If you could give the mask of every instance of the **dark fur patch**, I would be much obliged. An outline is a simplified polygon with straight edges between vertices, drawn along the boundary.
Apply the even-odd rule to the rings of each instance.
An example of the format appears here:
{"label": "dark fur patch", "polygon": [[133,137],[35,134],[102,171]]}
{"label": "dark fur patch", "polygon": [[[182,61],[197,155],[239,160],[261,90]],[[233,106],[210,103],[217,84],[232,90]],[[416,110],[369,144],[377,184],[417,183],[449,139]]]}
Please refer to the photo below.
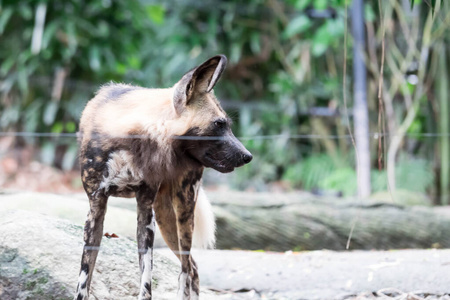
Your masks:
{"label": "dark fur patch", "polygon": [[177,197],[179,198],[182,203],[185,203],[186,201],[185,197],[182,191],[178,191],[177,193]]}
{"label": "dark fur patch", "polygon": [[[191,151],[194,151],[200,147],[202,147],[202,143],[200,143],[205,141],[191,139],[177,139],[175,138],[172,144],[174,150],[175,160],[176,165],[175,166],[176,169],[182,169],[187,170],[195,168],[202,168],[202,164],[191,154]],[[193,127],[186,131],[181,137],[192,137],[201,136],[201,129],[198,127]]]}
{"label": "dark fur patch", "polygon": [[155,235],[154,230],[152,230],[148,228],[146,228],[147,230],[147,237],[145,241],[145,247],[147,250],[153,248],[154,242],[154,237]]}
{"label": "dark fur patch", "polygon": [[178,221],[180,224],[184,224],[190,220],[191,219],[193,219],[193,215],[192,212],[188,211],[184,211],[181,215],[181,216],[178,217]]}
{"label": "dark fur patch", "polygon": [[[135,166],[138,166],[144,170],[145,170],[144,176],[144,180],[148,185],[153,186],[158,186],[164,178],[167,173],[167,167],[168,161],[166,161],[167,158],[161,153],[157,142],[149,138],[133,138],[128,140],[128,148],[133,156],[133,162]],[[131,135],[139,135],[143,134],[143,132],[132,132]]]}
{"label": "dark fur patch", "polygon": [[[138,209],[138,226],[137,230],[138,246],[140,250],[139,254],[139,258],[141,270],[144,270],[145,267],[143,259],[143,255],[147,254],[148,250],[153,248],[154,240],[154,230],[147,228],[148,224],[153,224],[154,220],[154,215],[152,207],[154,201],[157,193],[157,188],[153,188],[146,184],[143,184],[136,189],[136,197]],[[153,268],[153,263],[149,267]]]}
{"label": "dark fur patch", "polygon": [[149,292],[151,292],[151,287],[150,283],[146,282],[144,285],[144,288]]}
{"label": "dark fur patch", "polygon": [[93,139],[89,140],[81,149],[80,153],[80,157],[82,177],[83,187],[88,194],[91,194],[98,189],[100,183],[103,179],[103,176],[108,177],[108,169],[106,164],[111,153],[116,150],[117,146],[113,144],[108,143],[107,138],[100,139],[98,132],[93,132]]}
{"label": "dark fur patch", "polygon": [[81,269],[81,271],[83,271],[87,274],[89,274],[89,265],[87,264],[82,264]]}
{"label": "dark fur patch", "polygon": [[197,270],[196,269],[193,275],[192,282],[192,289],[198,296],[200,292],[199,290],[199,286],[198,284],[199,282],[199,278]]}
{"label": "dark fur patch", "polygon": [[107,100],[112,100],[120,98],[120,97],[129,92],[140,89],[144,89],[141,87],[134,86],[122,84],[111,84],[106,86],[102,89],[106,89],[106,94]]}
{"label": "dark fur patch", "polygon": [[189,186],[195,185],[202,177],[202,170],[193,170],[189,172],[188,171],[187,177],[183,179],[182,184],[182,189],[184,190]]}

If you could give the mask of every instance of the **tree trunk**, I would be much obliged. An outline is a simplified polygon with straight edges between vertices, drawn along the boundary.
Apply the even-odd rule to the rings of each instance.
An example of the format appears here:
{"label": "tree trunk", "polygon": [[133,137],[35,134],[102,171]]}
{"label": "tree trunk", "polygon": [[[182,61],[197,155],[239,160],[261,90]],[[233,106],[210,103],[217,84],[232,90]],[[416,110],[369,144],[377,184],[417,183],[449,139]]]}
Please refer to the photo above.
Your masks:
{"label": "tree trunk", "polygon": [[354,84],[354,106],[353,110],[355,139],[357,155],[358,193],[359,197],[365,197],[369,196],[371,191],[370,174],[370,161],[369,124],[366,85],[366,67],[364,61],[365,34],[363,0],[355,0],[351,8],[352,28],[352,32],[354,40],[354,57],[353,62]]}
{"label": "tree trunk", "polygon": [[[360,204],[356,202],[350,202],[343,199],[327,199],[301,194],[271,194],[227,193],[223,195],[209,192],[208,194],[212,200],[217,224],[217,249],[231,249],[235,248],[255,250],[261,249],[273,251],[330,249],[331,250],[345,250],[348,237],[353,223],[357,221],[351,238],[350,249],[390,249],[413,248],[450,247],[450,239],[448,239],[448,228],[450,228],[450,211],[445,207],[405,206],[376,202]],[[418,195],[411,194],[404,197],[410,201]],[[386,195],[387,200],[391,197]]]}
{"label": "tree trunk", "polygon": [[449,205],[450,179],[450,156],[449,116],[449,105],[448,84],[449,80],[447,70],[447,63],[446,58],[447,52],[442,44],[440,51],[440,57],[441,61],[440,64],[440,76],[437,77],[438,83],[438,89],[437,94],[439,98],[440,114],[440,153],[441,158],[440,187],[441,195],[440,197],[442,205]]}

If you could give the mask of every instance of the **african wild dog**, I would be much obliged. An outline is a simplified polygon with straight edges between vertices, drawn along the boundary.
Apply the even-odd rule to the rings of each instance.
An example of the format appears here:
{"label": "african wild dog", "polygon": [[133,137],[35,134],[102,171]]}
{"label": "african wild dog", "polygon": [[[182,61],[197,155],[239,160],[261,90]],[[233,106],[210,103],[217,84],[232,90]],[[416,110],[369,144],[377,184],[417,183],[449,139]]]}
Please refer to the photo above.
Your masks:
{"label": "african wild dog", "polygon": [[193,239],[204,246],[214,243],[214,218],[210,207],[200,187],[203,169],[209,167],[224,173],[228,172],[251,161],[252,156],[236,138],[229,127],[231,122],[215,97],[212,90],[225,68],[227,60],[225,56],[221,55],[212,58],[187,73],[170,89],[151,89],[121,84],[110,84],[103,86],[85,108],[80,121],[80,159],[83,185],[90,202],[90,209],[84,231],[84,246],[78,284],[75,299],[87,299],[94,268],[103,233],[103,225],[108,196],[137,197],[137,237],[141,277],[139,299],[151,299],[151,282],[153,262],[153,246],[155,217],[165,241],[181,262],[181,272],[179,279],[178,299],[198,299],[199,285],[197,266],[190,254]]}

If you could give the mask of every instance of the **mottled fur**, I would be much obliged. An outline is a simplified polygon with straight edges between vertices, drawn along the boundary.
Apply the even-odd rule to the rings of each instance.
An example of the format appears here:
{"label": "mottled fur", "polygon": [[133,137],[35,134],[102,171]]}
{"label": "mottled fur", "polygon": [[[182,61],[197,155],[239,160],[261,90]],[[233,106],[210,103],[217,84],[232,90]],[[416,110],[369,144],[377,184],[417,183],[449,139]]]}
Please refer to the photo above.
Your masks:
{"label": "mottled fur", "polygon": [[[178,299],[197,299],[199,295],[199,283],[197,267],[189,252],[195,239],[199,245],[207,246],[214,243],[214,216],[201,188],[201,180],[204,167],[211,167],[221,172],[229,172],[251,160],[251,155],[233,135],[230,128],[230,120],[211,91],[226,66],[225,56],[216,56],[185,74],[174,87],[166,89],[150,89],[122,84],[108,84],[102,87],[85,108],[80,123],[80,157],[82,181],[90,202],[90,210],[85,226],[84,247],[76,299],[88,299],[90,284],[103,232],[103,223],[108,196],[136,197],[138,220],[137,237],[141,275],[141,284],[139,299],[151,299],[151,276],[153,265],[152,260],[155,219],[166,242],[180,260],[182,266],[179,281]],[[219,137],[216,139],[204,139],[204,137]]]}

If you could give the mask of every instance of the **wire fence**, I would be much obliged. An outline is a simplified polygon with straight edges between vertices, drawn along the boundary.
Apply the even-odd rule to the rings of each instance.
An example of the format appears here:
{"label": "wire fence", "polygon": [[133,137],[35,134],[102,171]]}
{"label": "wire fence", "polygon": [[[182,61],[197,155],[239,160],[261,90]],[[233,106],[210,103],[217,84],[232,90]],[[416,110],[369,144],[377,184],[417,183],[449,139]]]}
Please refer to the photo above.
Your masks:
{"label": "wire fence", "polygon": [[[352,135],[348,134],[342,135],[330,135],[308,134],[277,134],[275,135],[266,135],[244,136],[238,137],[239,140],[247,141],[248,140],[264,140],[287,139],[349,139]],[[42,132],[9,132],[5,131],[0,133],[0,137],[25,137],[38,138],[42,137],[55,138],[78,138],[82,136],[80,133],[64,133]],[[149,135],[118,135],[94,134],[89,136],[92,138],[128,138],[133,139],[140,138],[144,139],[152,137]],[[429,133],[408,133],[402,136],[413,138],[429,138],[450,137],[450,134],[436,133]],[[173,136],[172,139],[191,140],[223,140],[227,137],[219,136]],[[375,132],[371,132],[368,136],[375,139],[383,137],[390,137],[397,136],[396,134]]]}

